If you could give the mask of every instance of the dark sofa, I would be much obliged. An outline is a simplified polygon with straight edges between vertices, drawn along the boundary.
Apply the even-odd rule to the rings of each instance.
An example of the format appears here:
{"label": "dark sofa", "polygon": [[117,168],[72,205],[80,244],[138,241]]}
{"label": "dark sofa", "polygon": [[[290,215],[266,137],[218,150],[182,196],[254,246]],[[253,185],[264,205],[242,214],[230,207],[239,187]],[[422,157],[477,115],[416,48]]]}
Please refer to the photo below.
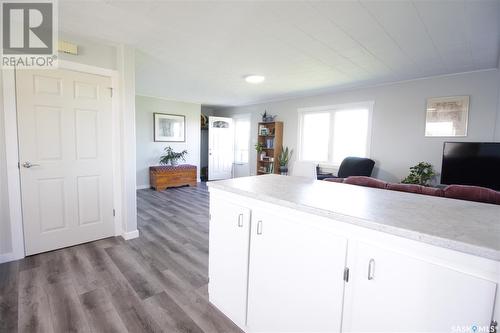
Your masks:
{"label": "dark sofa", "polygon": [[480,202],[500,205],[500,192],[490,189],[482,187],[465,185],[449,185],[442,189],[411,184],[390,183],[370,177],[360,176],[353,176],[346,178],[327,178],[325,181],[335,182],[348,184],[375,188],[412,193],[442,197],[464,200]]}

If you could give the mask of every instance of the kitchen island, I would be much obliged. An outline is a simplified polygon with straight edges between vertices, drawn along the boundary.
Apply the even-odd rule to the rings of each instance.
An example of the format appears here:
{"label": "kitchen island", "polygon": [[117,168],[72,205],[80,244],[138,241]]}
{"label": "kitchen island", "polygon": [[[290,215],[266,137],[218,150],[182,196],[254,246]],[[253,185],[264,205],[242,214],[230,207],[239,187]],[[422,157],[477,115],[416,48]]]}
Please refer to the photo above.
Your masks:
{"label": "kitchen island", "polygon": [[486,329],[499,317],[500,306],[496,291],[500,278],[500,206],[312,180],[296,177],[264,175],[208,183],[211,201],[210,205],[209,300],[246,332],[271,332],[408,331],[457,332],[474,326]]}

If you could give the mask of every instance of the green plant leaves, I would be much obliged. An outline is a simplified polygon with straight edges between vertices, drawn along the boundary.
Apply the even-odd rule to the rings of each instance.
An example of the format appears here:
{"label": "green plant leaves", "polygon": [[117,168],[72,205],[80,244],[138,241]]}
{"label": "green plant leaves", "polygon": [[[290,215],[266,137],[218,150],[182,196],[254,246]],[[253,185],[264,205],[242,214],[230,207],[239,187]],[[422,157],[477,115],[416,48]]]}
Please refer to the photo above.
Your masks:
{"label": "green plant leaves", "polygon": [[163,165],[166,165],[171,163],[172,162],[176,163],[175,162],[181,159],[185,162],[185,155],[187,155],[188,151],[184,150],[180,152],[176,152],[169,146],[168,146],[164,148],[165,154],[160,157],[159,163]]}
{"label": "green plant leaves", "polygon": [[402,180],[402,183],[407,184],[416,184],[426,186],[430,185],[428,184],[436,174],[431,164],[427,162],[421,162],[416,165],[411,167],[410,166],[410,171],[409,175]]}

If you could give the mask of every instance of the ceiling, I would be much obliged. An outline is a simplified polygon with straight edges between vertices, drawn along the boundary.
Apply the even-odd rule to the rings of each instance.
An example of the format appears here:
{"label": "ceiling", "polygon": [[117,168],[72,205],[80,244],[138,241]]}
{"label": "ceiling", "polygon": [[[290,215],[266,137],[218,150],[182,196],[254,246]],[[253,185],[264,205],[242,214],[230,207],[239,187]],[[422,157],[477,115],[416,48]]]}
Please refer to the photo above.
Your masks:
{"label": "ceiling", "polygon": [[[137,48],[136,63],[136,87],[139,94],[156,96],[211,105],[243,105],[353,87],[446,74],[493,68],[498,66],[500,42],[500,0],[464,1],[290,1],[235,1],[229,2],[169,1],[81,1],[59,0],[59,24],[62,31],[116,43],[125,43]],[[242,78],[250,73],[266,75],[266,81],[259,85],[249,85]]]}

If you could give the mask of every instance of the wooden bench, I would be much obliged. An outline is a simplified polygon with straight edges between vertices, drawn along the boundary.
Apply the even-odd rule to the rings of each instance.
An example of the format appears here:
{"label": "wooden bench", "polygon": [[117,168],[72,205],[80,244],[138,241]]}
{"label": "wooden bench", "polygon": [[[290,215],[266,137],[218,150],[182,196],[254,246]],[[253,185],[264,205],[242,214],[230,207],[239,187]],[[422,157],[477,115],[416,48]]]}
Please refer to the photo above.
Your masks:
{"label": "wooden bench", "polygon": [[187,185],[192,186],[197,186],[197,166],[191,165],[183,164],[185,165],[171,166],[154,166],[150,167],[150,183],[151,187],[158,191],[162,191],[169,187],[174,187]]}

